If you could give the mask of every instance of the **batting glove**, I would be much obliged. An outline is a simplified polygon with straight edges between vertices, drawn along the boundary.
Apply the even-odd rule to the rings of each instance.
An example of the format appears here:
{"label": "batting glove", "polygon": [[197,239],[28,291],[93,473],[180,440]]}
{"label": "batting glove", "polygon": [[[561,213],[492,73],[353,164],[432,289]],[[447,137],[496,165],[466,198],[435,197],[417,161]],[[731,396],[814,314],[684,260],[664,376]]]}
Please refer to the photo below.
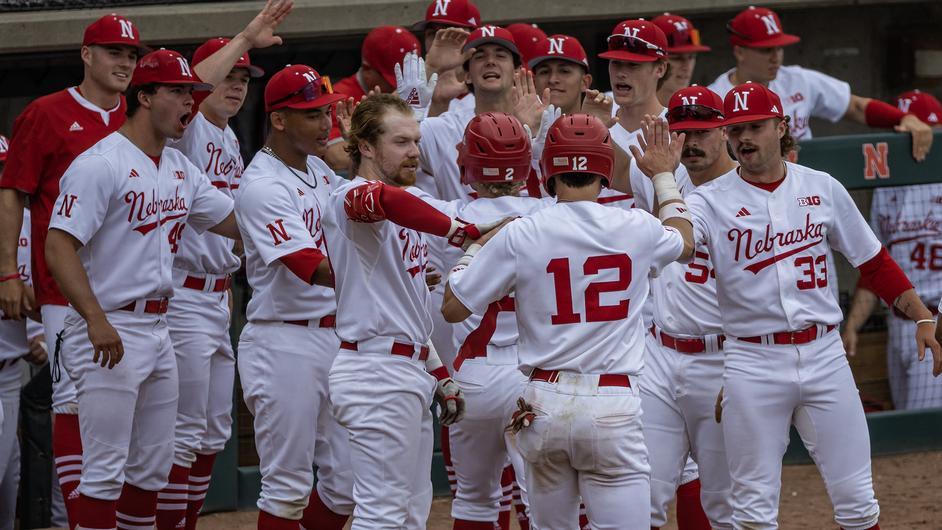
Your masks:
{"label": "batting glove", "polygon": [[457,219],[452,219],[452,226],[446,237],[450,245],[467,250],[473,242],[488,232],[500,225],[503,219],[490,222],[473,224],[464,222]]}
{"label": "batting glove", "polygon": [[526,402],[523,397],[519,397],[517,401],[518,408],[512,415],[511,423],[506,428],[506,430],[514,434],[515,434],[525,428],[529,427],[536,415],[533,411],[532,406],[527,403]]}
{"label": "batting glove", "polygon": [[421,121],[427,114],[438,79],[438,74],[434,73],[426,79],[425,61],[414,52],[409,52],[404,58],[402,65],[396,64],[394,68],[396,80],[396,90],[398,97],[410,105],[417,120]]}
{"label": "batting glove", "polygon": [[450,377],[438,380],[435,398],[439,405],[440,409],[440,423],[445,426],[449,426],[461,420],[465,414],[466,406],[460,386]]}
{"label": "batting glove", "polygon": [[538,164],[542,157],[547,134],[550,127],[561,115],[561,109],[553,105],[548,105],[544,111],[542,116],[539,130],[536,136],[532,138],[531,144],[532,148],[532,160]]}

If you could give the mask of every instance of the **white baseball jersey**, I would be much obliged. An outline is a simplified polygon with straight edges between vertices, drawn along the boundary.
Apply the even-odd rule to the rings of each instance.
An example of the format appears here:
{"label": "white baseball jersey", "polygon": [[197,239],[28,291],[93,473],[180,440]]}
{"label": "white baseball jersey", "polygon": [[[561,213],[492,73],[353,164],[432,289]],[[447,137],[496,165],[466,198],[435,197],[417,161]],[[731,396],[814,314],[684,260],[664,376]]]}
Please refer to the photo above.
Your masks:
{"label": "white baseball jersey", "polygon": [[[816,117],[835,122],[841,120],[846,113],[850,104],[851,92],[849,84],[820,72],[795,65],[780,67],[776,78],[770,82],[769,88],[781,98],[784,114],[790,117],[790,133],[798,141],[811,139],[810,117]],[[718,77],[708,88],[725,98],[726,94],[734,88],[728,76],[736,69],[731,69]]]}
{"label": "white baseball jersey", "polygon": [[932,302],[942,297],[942,183],[878,188],[874,190],[870,219],[871,227],[878,238],[884,244],[895,261],[899,264],[915,287],[916,291],[923,300]]}
{"label": "white baseball jersey", "polygon": [[[0,310],[0,361],[18,358],[28,352],[27,338],[27,320],[16,321],[8,318]],[[18,239],[17,252],[17,263],[20,279],[26,284],[31,286],[30,254],[31,237],[31,221],[29,209],[24,209],[23,221]],[[41,333],[41,327],[37,323],[35,332],[30,331],[29,335]]]}
{"label": "white baseball jersey", "polygon": [[[198,112],[189,123],[183,137],[179,140],[171,141],[167,144],[179,150],[195,165],[203,170],[213,185],[231,198],[239,187],[243,170],[243,163],[237,138],[229,126],[222,130],[207,120],[202,113]],[[174,260],[174,266],[179,269],[200,273],[219,274],[232,273],[240,267],[240,258],[233,253],[234,240],[212,233],[188,234],[181,239],[179,249]]]}
{"label": "white baseball jersey", "polygon": [[451,289],[458,300],[475,314],[484,314],[490,304],[514,292],[517,327],[519,331],[518,354],[520,369],[525,372],[537,368],[593,374],[638,374],[643,368],[644,332],[641,310],[649,291],[648,274],[651,269],[658,270],[681,255],[684,240],[676,230],[662,226],[656,218],[640,210],[625,211],[586,201],[562,202],[510,223],[481,249],[468,267],[450,278]]}
{"label": "white baseball jersey", "polygon": [[241,190],[236,199],[236,214],[245,247],[247,277],[253,292],[246,312],[248,321],[282,321],[318,319],[335,312],[336,304],[333,289],[306,283],[278,259],[304,249],[318,249],[326,255],[327,249],[324,239],[323,219],[334,173],[320,158],[309,156],[307,160],[307,173],[293,170],[271,155],[259,150],[243,174]]}
{"label": "white baseball jersey", "polygon": [[843,318],[838,302],[837,279],[831,247],[841,252],[855,268],[877,255],[881,246],[844,187],[828,174],[795,164],[785,163],[786,176],[776,189],[770,192],[744,180],[738,173],[738,168],[699,187],[687,197],[687,204],[693,215],[696,244],[707,244],[717,277],[717,296],[722,313],[724,331],[729,335],[743,337],[803,329],[816,324],[837,325]]}
{"label": "white baseball jersey", "polygon": [[78,254],[87,273],[91,287],[103,310],[112,311],[138,299],[168,297],[173,295],[172,264],[184,228],[188,225],[200,233],[222,222],[233,210],[233,201],[214,187],[204,173],[176,149],[165,147],[161,155],[159,166],[121,133],[115,132],[107,136],[75,159],[62,177],[59,196],[53,208],[50,229],[59,229],[72,235],[83,245]]}
{"label": "white baseball jersey", "polygon": [[467,108],[462,106],[453,111],[446,112],[436,117],[427,118],[420,123],[421,140],[420,145],[420,169],[426,176],[417,181],[422,188],[433,196],[448,201],[458,199],[468,200],[473,197],[473,191],[469,186],[461,184],[459,169],[457,165],[457,145],[462,142],[466,126],[475,115],[474,107]]}
{"label": "white baseball jersey", "polygon": [[335,188],[330,195],[325,222],[326,237],[335,276],[335,290],[338,309],[336,327],[338,336],[345,341],[355,342],[380,337],[391,338],[408,343],[426,344],[433,329],[429,306],[430,294],[425,280],[428,252],[426,236],[420,232],[397,225],[390,221],[371,223],[356,222],[349,219],[344,208],[344,200],[348,191],[369,181],[359,176]]}
{"label": "white baseball jersey", "polygon": [[[687,264],[673,262],[665,266],[659,275],[651,279],[653,321],[660,328],[672,335],[701,336],[720,333],[722,329],[722,320],[717,302],[715,272],[706,246],[701,244],[696,247],[694,258]],[[654,207],[655,195],[651,179],[638,172],[640,179],[633,178],[632,186],[635,191],[636,206],[650,212]],[[696,189],[685,170],[674,173],[681,195],[685,198]],[[636,167],[633,159],[632,166]]]}

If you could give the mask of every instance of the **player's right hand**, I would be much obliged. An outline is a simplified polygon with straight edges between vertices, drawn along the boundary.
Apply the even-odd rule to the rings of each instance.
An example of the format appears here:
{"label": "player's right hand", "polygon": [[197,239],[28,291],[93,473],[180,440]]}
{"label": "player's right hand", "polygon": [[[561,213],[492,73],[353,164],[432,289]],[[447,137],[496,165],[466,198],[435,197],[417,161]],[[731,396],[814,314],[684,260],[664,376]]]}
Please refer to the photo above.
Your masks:
{"label": "player's right hand", "polygon": [[88,336],[94,348],[93,362],[100,365],[101,367],[111,369],[119,363],[123,357],[124,353],[123,343],[119,335],[104,315],[100,316],[87,321]]}
{"label": "player's right hand", "polygon": [[683,133],[678,134],[670,132],[668,124],[664,119],[649,115],[644,116],[640,133],[638,137],[640,149],[634,145],[630,146],[631,154],[635,159],[639,169],[650,178],[661,173],[674,173],[679,165],[685,137]]}
{"label": "player's right hand", "polygon": [[854,331],[848,326],[842,333],[841,335],[844,348],[847,355],[852,357],[856,355],[856,348],[858,341],[858,333]]}
{"label": "player's right hand", "polygon": [[24,316],[24,312],[32,310],[34,304],[28,294],[25,285],[22,280],[18,278],[0,282],[0,308],[5,316],[17,320],[21,320]]}
{"label": "player's right hand", "polygon": [[433,42],[426,54],[426,65],[429,73],[439,73],[459,68],[468,60],[474,52],[474,48],[463,51],[464,46],[470,33],[467,29],[455,27],[449,27],[436,32]]}
{"label": "player's right hand", "polygon": [[411,106],[418,118],[423,118],[432,100],[438,78],[437,72],[426,77],[426,70],[425,61],[414,52],[410,52],[405,56],[401,65],[397,63],[395,67],[396,87],[397,96]]}
{"label": "player's right hand", "polygon": [[942,347],[935,337],[936,331],[936,325],[931,323],[917,324],[916,335],[918,358],[922,362],[925,358],[925,352],[926,348],[930,349],[932,353],[933,363],[933,375],[937,377],[942,373]]}

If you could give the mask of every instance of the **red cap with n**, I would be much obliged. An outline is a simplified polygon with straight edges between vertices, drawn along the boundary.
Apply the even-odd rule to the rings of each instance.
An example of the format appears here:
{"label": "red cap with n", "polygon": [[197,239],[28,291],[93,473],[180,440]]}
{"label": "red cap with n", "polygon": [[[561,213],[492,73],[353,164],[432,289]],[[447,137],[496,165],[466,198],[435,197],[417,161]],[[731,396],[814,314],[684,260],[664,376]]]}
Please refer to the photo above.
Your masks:
{"label": "red cap with n", "polygon": [[137,48],[141,54],[149,49],[141,43],[139,33],[135,25],[129,20],[119,15],[113,13],[104,16],[89,25],[85,30],[82,45],[86,46],[95,45],[125,45]]}
{"label": "red cap with n", "polygon": [[518,59],[521,59],[521,55],[515,41],[512,33],[505,28],[492,25],[485,25],[474,30],[469,36],[462,50],[478,47],[485,44],[496,44],[504,47],[511,51]]}
{"label": "red cap with n", "polygon": [[396,87],[395,64],[402,63],[406,54],[410,52],[419,52],[420,45],[418,39],[406,28],[399,26],[380,26],[370,31],[363,42],[361,50],[361,60],[374,69],[392,86]]}
{"label": "red cap with n", "polygon": [[130,86],[135,87],[151,84],[182,85],[191,85],[194,90],[213,90],[212,85],[201,81],[193,74],[189,64],[183,56],[174,50],[161,49],[148,53],[139,60],[133,74]]}
{"label": "red cap with n", "polygon": [[[194,67],[230,42],[229,38],[218,37],[207,41],[194,52],[191,63]],[[243,68],[248,70],[250,76],[255,78],[264,76],[264,70],[258,66],[252,65],[247,51],[236,62],[232,68]]]}
{"label": "red cap with n", "polygon": [[534,24],[518,23],[509,25],[506,29],[513,35],[514,41],[521,53],[523,65],[528,65],[530,60],[539,54],[540,43],[547,37],[545,33]]}
{"label": "red cap with n", "polygon": [[711,129],[726,125],[724,117],[724,104],[723,99],[709,88],[695,85],[676,91],[671,97],[668,104],[667,120],[671,131]]}
{"label": "red cap with n", "polygon": [[660,16],[656,17],[651,21],[655,24],[665,33],[667,40],[667,51],[671,54],[679,54],[705,52],[710,51],[712,48],[701,43],[699,30],[696,29],[690,21],[684,17],[668,13],[666,13]]}
{"label": "red cap with n", "polygon": [[599,58],[631,62],[653,62],[667,57],[667,39],[663,31],[656,25],[649,21],[640,19],[623,21],[616,26],[607,40],[608,44],[608,51],[599,54]]}
{"label": "red cap with n", "polygon": [[321,76],[312,67],[305,65],[289,65],[272,76],[265,88],[264,95],[266,113],[284,108],[299,109],[307,109],[323,107],[345,99],[343,94],[334,94],[329,79]]}
{"label": "red cap with n", "polygon": [[544,61],[555,59],[572,62],[584,67],[587,71],[589,67],[586,53],[580,42],[574,37],[566,35],[557,34],[546,38],[540,44],[536,55],[530,60],[528,65],[531,70]]}
{"label": "red cap with n", "polygon": [[909,113],[914,115],[922,121],[932,126],[936,126],[942,124],[942,104],[931,94],[916,90],[901,93],[896,99],[896,104],[899,109],[905,113]]}
{"label": "red cap with n", "polygon": [[427,8],[424,20],[414,24],[412,29],[416,31],[424,31],[429,24],[436,24],[455,27],[474,28],[482,24],[480,12],[474,3],[469,0],[433,0]]}
{"label": "red cap with n", "polygon": [[783,33],[782,25],[777,14],[767,8],[751,6],[736,15],[727,25],[727,30],[730,34],[730,44],[753,48],[767,48],[787,46],[799,42],[800,38],[794,35]]}
{"label": "red cap with n", "polygon": [[783,107],[779,96],[765,86],[752,82],[748,82],[737,86],[728,92],[724,100],[724,112],[727,125],[757,121],[773,118],[784,118]]}

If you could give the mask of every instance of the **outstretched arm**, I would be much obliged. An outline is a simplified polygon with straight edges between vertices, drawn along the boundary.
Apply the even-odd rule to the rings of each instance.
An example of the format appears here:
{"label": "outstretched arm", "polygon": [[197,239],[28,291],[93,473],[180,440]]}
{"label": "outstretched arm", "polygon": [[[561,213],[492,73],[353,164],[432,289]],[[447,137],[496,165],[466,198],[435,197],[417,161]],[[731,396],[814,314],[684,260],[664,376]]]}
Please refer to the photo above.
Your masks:
{"label": "outstretched arm", "polygon": [[873,127],[892,129],[898,132],[908,132],[912,137],[912,157],[918,161],[923,161],[930,151],[933,141],[933,133],[931,127],[912,114],[908,114],[887,103],[875,99],[852,95],[844,118],[855,122]]}

